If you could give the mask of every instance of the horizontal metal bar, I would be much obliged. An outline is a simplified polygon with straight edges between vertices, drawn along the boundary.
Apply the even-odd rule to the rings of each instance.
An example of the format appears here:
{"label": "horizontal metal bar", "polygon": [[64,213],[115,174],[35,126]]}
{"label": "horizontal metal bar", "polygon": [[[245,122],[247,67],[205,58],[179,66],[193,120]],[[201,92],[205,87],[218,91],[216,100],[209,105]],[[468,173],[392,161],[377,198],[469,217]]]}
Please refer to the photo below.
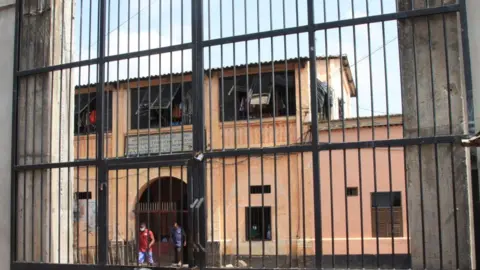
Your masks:
{"label": "horizontal metal bar", "polygon": [[134,169],[149,168],[169,167],[171,166],[175,167],[176,166],[186,166],[188,161],[189,160],[181,159],[170,159],[162,161],[138,161],[135,159],[131,160],[129,160],[122,163],[118,163],[112,164],[107,165],[107,169],[110,170]]}
{"label": "horizontal metal bar", "polygon": [[62,64],[43,67],[37,68],[18,71],[16,72],[16,76],[19,77],[23,77],[38,74],[46,73],[54,71],[62,70],[84,66],[95,65],[99,63],[99,59],[98,58],[94,58],[92,59],[79,61],[68,63]]}
{"label": "horizontal metal bar", "polygon": [[[315,24],[314,29],[315,31],[335,28],[372,23],[409,18],[454,12],[458,12],[460,8],[460,4],[453,4],[440,7],[414,10],[378,15],[359,18],[349,19]],[[228,37],[216,39],[206,40],[201,43],[204,47],[221,45],[231,43],[275,37],[306,32],[309,30],[307,25],[304,26],[294,27],[262,32]]]}
{"label": "horizontal metal bar", "polygon": [[[440,7],[413,10],[394,13],[372,16],[322,23],[314,24],[314,31],[342,27],[393,20],[447,13],[453,12],[457,12],[461,9],[459,4],[453,4]],[[235,36],[211,40],[202,41],[202,46],[212,46],[244,41],[253,40],[272,37],[300,33],[308,31],[308,26],[295,27],[242,35]],[[164,47],[122,54],[105,57],[105,62],[116,61],[145,56],[184,50],[192,48],[192,43],[185,43],[183,44],[175,45]],[[17,77],[21,77],[77,67],[97,64],[101,63],[99,58],[92,59],[51,66],[19,71],[16,73]]]}
{"label": "horizontal metal bar", "polygon": [[315,31],[343,27],[366,24],[371,23],[375,23],[394,20],[411,18],[424,16],[435,15],[460,11],[460,4],[453,4],[439,7],[431,8],[420,9],[405,11],[401,11],[393,13],[371,16],[366,17],[335,21],[315,24],[314,27]]}
{"label": "horizontal metal bar", "polygon": [[465,136],[463,135],[453,135],[449,136],[425,137],[411,138],[397,139],[383,140],[367,141],[355,142],[333,143],[321,143],[318,147],[318,151],[338,150],[349,149],[374,148],[397,147],[401,147],[413,145],[445,144],[448,143],[460,143]]}
{"label": "horizontal metal bar", "polygon": [[[320,267],[318,268],[300,268],[303,270],[316,270],[320,269],[324,270],[328,270],[329,268]],[[206,269],[213,270],[225,270],[225,268],[217,267],[208,267],[208,266],[204,268]],[[281,268],[276,268],[262,267],[261,270],[274,270],[283,269]],[[239,268],[235,267],[234,269],[237,270],[250,270],[253,268]],[[299,268],[284,268],[287,269],[301,269]]]}
{"label": "horizontal metal bar", "polygon": [[[452,135],[450,136],[424,137],[414,138],[395,139],[353,142],[323,143],[318,144],[317,151],[349,149],[374,148],[393,147],[400,147],[412,145],[442,144],[449,143],[460,143],[465,136],[463,135]],[[205,158],[220,158],[224,157],[247,156],[247,155],[254,156],[273,154],[291,153],[308,152],[312,151],[312,146],[308,144],[303,145],[296,145],[275,147],[263,148],[237,149],[228,149],[221,151],[205,152]]]}
{"label": "horizontal metal bar", "polygon": [[[32,269],[41,270],[90,270],[94,269],[105,270],[117,270],[140,269],[143,267],[135,266],[111,265],[97,265],[91,264],[87,265],[79,264],[58,264],[36,263],[25,263],[15,262],[11,264],[11,270],[28,270]],[[170,270],[179,269],[176,267],[149,267],[146,269],[157,269]]]}
{"label": "horizontal metal bar", "polygon": [[105,160],[108,169],[121,169],[122,167],[134,165],[135,166],[145,165],[145,166],[149,165],[153,165],[153,167],[164,166],[177,166],[186,165],[185,163],[189,160],[193,158],[193,154],[194,153],[190,152],[178,153],[156,156],[147,156],[124,158],[109,159]]}
{"label": "horizontal metal bar", "polygon": [[23,165],[18,165],[14,166],[15,171],[29,171],[33,170],[54,169],[59,168],[78,167],[95,166],[99,163],[94,159],[90,159],[92,160],[81,160],[68,162],[50,163],[33,164]]}
{"label": "horizontal metal bar", "polygon": [[[320,143],[316,151],[370,148],[395,147],[400,147],[412,145],[439,144],[452,143],[461,143],[461,140],[468,137],[467,135],[453,135],[449,136],[425,137],[369,141],[328,143]],[[177,154],[126,158],[112,159],[104,161],[109,169],[121,169],[143,167],[174,166],[186,165],[186,162],[193,157],[193,153],[181,153]],[[228,149],[221,151],[205,152],[205,158],[214,158],[244,156],[256,156],[272,154],[308,152],[313,150],[311,145],[307,144],[303,145],[297,145],[273,147],[261,148],[239,149]],[[95,166],[99,163],[94,160],[86,160],[56,163],[31,164],[27,165],[18,165],[14,167],[16,171],[26,171],[46,169],[54,169],[58,168],[75,167]]]}
{"label": "horizontal metal bar", "polygon": [[203,41],[202,44],[204,47],[213,46],[231,43],[246,41],[251,40],[255,40],[265,38],[295,34],[309,31],[308,30],[308,26],[304,26],[294,27],[275,30],[255,33],[247,34],[215,39],[207,40]]}
{"label": "horizontal metal bar", "polygon": [[[152,55],[172,52],[184,50],[192,48],[192,43],[185,43],[181,44],[158,48],[139,51],[109,56],[104,58],[104,62],[108,62],[124,60],[126,59],[135,58]],[[100,64],[101,60],[98,58],[92,58],[94,59],[73,62],[64,64],[54,65],[46,67],[37,68],[19,71],[16,74],[17,77],[22,77],[55,71],[81,67],[84,66]]]}
{"label": "horizontal metal bar", "polygon": [[190,49],[193,47],[192,43],[184,43],[182,44],[174,45],[165,47],[157,48],[135,52],[132,52],[128,53],[109,56],[105,57],[105,62],[117,61],[122,60],[152,55],[166,53]]}
{"label": "horizontal metal bar", "polygon": [[313,149],[311,144],[304,145],[298,145],[284,146],[274,147],[260,148],[238,149],[228,149],[221,151],[217,151],[209,152],[205,153],[205,158],[218,158],[225,157],[246,156],[248,155],[253,156],[257,156],[269,154],[282,153],[292,153],[312,151]]}

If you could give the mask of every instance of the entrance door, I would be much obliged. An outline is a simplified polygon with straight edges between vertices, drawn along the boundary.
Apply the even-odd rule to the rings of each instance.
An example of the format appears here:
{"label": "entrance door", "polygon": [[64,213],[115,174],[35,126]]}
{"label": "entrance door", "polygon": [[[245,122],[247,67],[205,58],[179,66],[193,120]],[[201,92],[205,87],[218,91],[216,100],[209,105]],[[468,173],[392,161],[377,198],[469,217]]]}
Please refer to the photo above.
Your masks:
{"label": "entrance door", "polygon": [[[192,219],[192,213],[197,214],[191,208],[192,195],[189,174],[191,170],[186,162],[178,162],[174,161],[162,166],[150,167],[142,166],[126,169],[111,170],[109,174],[111,184],[109,194],[110,201],[109,208],[110,216],[109,223],[110,231],[114,233],[109,244],[108,254],[111,264],[130,265],[143,265],[152,264],[158,267],[171,267],[181,262],[183,268],[195,265],[194,255],[198,246],[192,242],[194,231],[191,223],[197,219]],[[140,227],[147,228],[141,232]]]}

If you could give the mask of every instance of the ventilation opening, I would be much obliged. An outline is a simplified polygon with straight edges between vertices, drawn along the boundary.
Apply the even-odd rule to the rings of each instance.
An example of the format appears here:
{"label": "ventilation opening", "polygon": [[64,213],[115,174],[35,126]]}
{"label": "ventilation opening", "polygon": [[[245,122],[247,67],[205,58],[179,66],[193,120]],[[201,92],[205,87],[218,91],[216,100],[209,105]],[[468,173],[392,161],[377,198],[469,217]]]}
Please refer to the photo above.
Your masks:
{"label": "ventilation opening", "polygon": [[91,192],[76,192],[75,195],[75,199],[81,200],[92,199],[92,195]]}
{"label": "ventilation opening", "polygon": [[271,193],[271,186],[269,185],[257,185],[253,186],[250,186],[250,193],[253,194],[267,194]]}
{"label": "ventilation opening", "polygon": [[347,187],[346,191],[346,195],[349,196],[358,196],[358,188],[356,187]]}

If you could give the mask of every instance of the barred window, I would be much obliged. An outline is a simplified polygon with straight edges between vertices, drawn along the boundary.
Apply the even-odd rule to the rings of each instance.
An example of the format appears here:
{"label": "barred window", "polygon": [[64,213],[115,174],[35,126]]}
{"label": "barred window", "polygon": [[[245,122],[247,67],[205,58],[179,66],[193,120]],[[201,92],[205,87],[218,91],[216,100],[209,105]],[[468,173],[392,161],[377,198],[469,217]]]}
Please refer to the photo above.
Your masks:
{"label": "barred window", "polygon": [[264,206],[266,207],[245,207],[245,216],[246,240],[258,241],[265,240],[272,240],[271,215],[271,207]]}
{"label": "barred window", "polygon": [[403,215],[401,201],[401,192],[375,192],[371,194],[372,208],[371,206],[372,220],[372,235],[375,237],[392,237],[392,221],[393,223],[393,237],[403,237]]}

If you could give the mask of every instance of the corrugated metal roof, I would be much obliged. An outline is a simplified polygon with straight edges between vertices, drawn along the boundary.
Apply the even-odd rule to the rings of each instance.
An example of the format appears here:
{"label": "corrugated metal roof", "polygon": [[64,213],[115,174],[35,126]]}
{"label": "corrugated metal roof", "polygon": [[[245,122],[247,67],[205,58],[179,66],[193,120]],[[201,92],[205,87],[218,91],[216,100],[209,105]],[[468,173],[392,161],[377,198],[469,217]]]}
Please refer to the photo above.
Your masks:
{"label": "corrugated metal roof", "polygon": [[[139,77],[135,77],[126,79],[112,81],[106,82],[106,84],[113,85],[120,83],[132,82],[140,80],[148,80],[148,79],[152,80],[161,78],[165,78],[169,77],[174,76],[188,75],[192,73],[191,71],[184,71],[183,73],[177,72],[179,73],[170,73],[159,75],[155,75]],[[298,58],[290,58],[286,60],[277,60],[273,61],[273,64],[281,64],[286,62],[284,61],[291,62],[297,62],[299,61],[303,63],[307,62],[310,59],[307,57],[302,57]],[[238,65],[224,66],[223,70],[240,69],[247,67],[246,63],[242,65]],[[323,56],[317,57],[317,60],[324,60],[328,58],[331,59],[336,59],[340,58],[340,55],[331,55],[327,57]],[[97,83],[90,83],[92,84],[87,84],[74,86],[76,89],[80,88],[93,87],[97,85]],[[222,70],[222,67],[217,67],[213,68],[204,70],[205,73],[218,71]],[[248,64],[248,68],[249,67],[254,67],[259,65],[258,61]],[[272,64],[272,60],[259,63],[263,66]],[[346,55],[343,55],[343,60],[348,62],[348,59]]]}

